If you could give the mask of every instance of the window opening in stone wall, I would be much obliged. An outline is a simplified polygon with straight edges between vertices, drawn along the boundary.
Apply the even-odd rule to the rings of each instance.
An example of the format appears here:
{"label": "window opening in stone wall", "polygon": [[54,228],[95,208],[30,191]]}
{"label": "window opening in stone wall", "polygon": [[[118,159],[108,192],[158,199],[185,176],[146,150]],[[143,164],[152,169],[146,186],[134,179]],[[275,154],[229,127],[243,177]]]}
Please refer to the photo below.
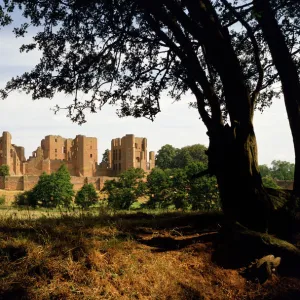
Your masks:
{"label": "window opening in stone wall", "polygon": [[55,153],[57,153],[57,149],[55,149]]}
{"label": "window opening in stone wall", "polygon": [[140,158],[138,157],[136,157],[136,161],[139,162],[140,162]]}
{"label": "window opening in stone wall", "polygon": [[121,148],[119,151],[119,160],[121,160]]}
{"label": "window opening in stone wall", "polygon": [[138,148],[138,144],[136,142],[135,144],[135,148]]}
{"label": "window opening in stone wall", "polygon": [[90,158],[94,157],[92,156],[94,155],[90,154]]}
{"label": "window opening in stone wall", "polygon": [[57,139],[55,139],[55,142],[57,142]]}

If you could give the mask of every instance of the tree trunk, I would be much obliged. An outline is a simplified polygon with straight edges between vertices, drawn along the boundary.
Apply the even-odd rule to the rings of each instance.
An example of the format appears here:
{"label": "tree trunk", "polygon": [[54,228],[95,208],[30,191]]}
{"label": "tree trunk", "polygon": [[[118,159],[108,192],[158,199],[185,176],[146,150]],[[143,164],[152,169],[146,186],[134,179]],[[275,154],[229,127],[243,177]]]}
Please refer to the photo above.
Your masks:
{"label": "tree trunk", "polygon": [[300,197],[300,82],[296,67],[279,26],[271,7],[269,1],[253,0],[254,8],[256,12],[257,20],[262,29],[262,31],[267,42],[275,65],[278,71],[281,80],[285,103],[290,126],[293,138],[295,154],[295,164],[294,187],[294,194],[298,197]]}
{"label": "tree trunk", "polygon": [[225,216],[229,222],[237,221],[249,228],[259,231],[264,232],[268,230],[269,216],[272,206],[270,199],[262,184],[261,176],[258,169],[257,154],[257,145],[253,127],[249,125],[248,132],[244,129],[244,132],[240,132],[241,128],[227,125],[220,129],[218,134],[210,136],[210,145],[208,150],[209,164],[209,169],[216,175],[219,188],[222,206]]}
{"label": "tree trunk", "polygon": [[260,231],[266,231],[268,227],[268,216],[270,209],[270,200],[263,186],[258,168],[257,145],[253,125],[254,104],[237,56],[232,46],[230,34],[227,28],[222,25],[210,0],[186,0],[185,2],[192,18],[201,24],[203,31],[202,42],[205,47],[208,63],[217,71],[223,84],[225,101],[231,125],[225,125],[214,123],[207,129],[210,140],[210,145],[208,150],[209,166],[211,173],[216,175],[220,193],[223,211],[228,220],[237,221],[249,228]]}

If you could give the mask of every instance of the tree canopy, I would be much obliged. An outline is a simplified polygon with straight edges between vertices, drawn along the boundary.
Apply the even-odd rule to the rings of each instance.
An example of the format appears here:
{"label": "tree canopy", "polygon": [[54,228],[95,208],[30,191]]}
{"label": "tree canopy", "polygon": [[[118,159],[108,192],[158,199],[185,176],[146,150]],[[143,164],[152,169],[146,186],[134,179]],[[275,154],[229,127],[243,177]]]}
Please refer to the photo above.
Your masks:
{"label": "tree canopy", "polygon": [[176,148],[171,145],[166,144],[159,149],[156,156],[156,166],[162,169],[181,168],[185,167],[193,162],[202,162],[207,166],[207,157],[206,152],[207,148],[203,145],[197,144],[180,148]]}
{"label": "tree canopy", "polygon": [[293,180],[294,178],[295,164],[285,161],[277,160],[273,160],[271,164],[271,168],[266,165],[264,165],[260,166],[260,171],[262,175],[262,177],[269,176],[273,178],[273,179],[282,180]]}
{"label": "tree canopy", "polygon": [[103,154],[102,157],[102,162],[107,163],[109,163],[109,149],[106,149]]}
{"label": "tree canopy", "polygon": [[53,208],[61,206],[65,207],[69,207],[72,201],[74,194],[73,185],[70,181],[71,177],[66,166],[62,165],[58,170],[59,171],[49,174],[43,173],[39,178],[39,180],[32,190],[26,191],[22,194],[17,195],[15,203],[17,205],[23,205],[35,207],[38,206],[42,207]]}
{"label": "tree canopy", "polygon": [[[263,39],[260,27],[255,19],[251,1],[239,6],[226,0],[218,1],[201,1],[202,7],[192,1],[163,0],[158,3],[148,3],[138,0],[120,0],[116,1],[94,0],[87,1],[77,0],[55,0],[43,1],[21,0],[4,0],[0,8],[0,25],[7,25],[11,20],[10,14],[15,7],[21,7],[24,17],[29,20],[14,30],[16,37],[24,36],[30,26],[38,27],[39,31],[35,36],[32,43],[22,46],[21,51],[25,52],[40,48],[43,54],[39,64],[31,71],[12,79],[2,92],[3,97],[16,88],[32,94],[33,99],[52,98],[56,92],[63,92],[74,96],[74,102],[68,106],[69,116],[76,122],[85,122],[84,109],[94,112],[108,102],[119,104],[118,115],[153,118],[160,110],[159,100],[162,92],[167,89],[170,95],[178,100],[187,90],[191,90],[197,98],[196,105],[204,122],[208,125],[210,118],[227,118],[230,107],[225,99],[227,93],[224,82],[224,70],[219,65],[230,52],[224,52],[224,57],[217,62],[212,57],[222,52],[223,44],[217,49],[217,39],[213,39],[209,31],[219,28],[223,38],[230,40],[234,48],[234,54],[240,62],[241,71],[255,101],[260,91],[269,90],[261,94],[261,108],[277,93],[270,86],[277,82],[279,77]],[[298,32],[300,9],[296,0],[287,1],[273,0],[272,5],[276,12],[280,28],[287,34],[286,39],[295,59],[299,59],[299,43]],[[85,95],[82,102],[79,97],[80,91]],[[213,16],[212,22],[207,18]]]}
{"label": "tree canopy", "polygon": [[9,170],[9,166],[7,165],[1,165],[0,168],[0,176],[9,176],[10,174]]}

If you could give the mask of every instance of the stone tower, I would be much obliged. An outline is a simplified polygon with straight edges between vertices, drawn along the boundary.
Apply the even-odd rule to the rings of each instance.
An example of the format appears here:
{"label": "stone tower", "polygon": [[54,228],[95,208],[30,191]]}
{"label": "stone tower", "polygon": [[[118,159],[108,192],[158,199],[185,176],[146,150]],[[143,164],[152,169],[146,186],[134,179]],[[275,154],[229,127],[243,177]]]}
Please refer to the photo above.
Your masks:
{"label": "stone tower", "polygon": [[147,162],[147,138],[136,137],[132,134],[128,134],[121,138],[116,138],[111,141],[111,149],[109,157],[110,159],[109,164],[116,174],[131,168],[140,168],[146,171],[150,170],[155,166],[155,162],[154,157],[155,156],[154,152],[150,152],[149,155],[150,160]]}

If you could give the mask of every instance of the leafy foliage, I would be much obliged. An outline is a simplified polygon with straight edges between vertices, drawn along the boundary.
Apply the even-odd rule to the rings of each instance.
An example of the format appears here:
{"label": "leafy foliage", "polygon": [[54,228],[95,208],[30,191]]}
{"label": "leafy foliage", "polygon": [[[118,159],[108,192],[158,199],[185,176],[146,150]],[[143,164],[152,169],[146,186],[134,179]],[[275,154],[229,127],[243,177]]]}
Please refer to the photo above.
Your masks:
{"label": "leafy foliage", "polygon": [[274,179],[269,175],[262,177],[262,181],[264,186],[268,188],[279,189],[281,188],[276,184],[276,183]]}
{"label": "leafy foliage", "polygon": [[286,161],[274,160],[273,162],[272,160],[271,174],[273,178],[280,180],[293,180],[294,177],[295,165]]}
{"label": "leafy foliage", "polygon": [[158,152],[156,156],[156,166],[162,169],[180,168],[184,168],[191,163],[196,162],[202,162],[207,164],[208,160],[206,153],[207,149],[205,146],[198,144],[193,145],[184,147],[179,149],[175,148],[171,145],[168,144],[163,146]]}
{"label": "leafy foliage", "polygon": [[[202,176],[202,177],[190,180],[189,198],[189,202],[193,210],[203,210],[220,209],[221,205],[216,177],[212,176]],[[193,178],[193,175],[198,174],[206,169],[206,165],[200,162],[196,162],[198,163],[193,163],[187,166],[185,170],[189,178]]]}
{"label": "leafy foliage", "polygon": [[29,190],[22,193],[20,193],[15,196],[15,201],[14,199],[13,205],[20,206],[28,206],[33,207],[35,208],[38,204],[36,200],[37,200],[34,195],[33,190]]}
{"label": "leafy foliage", "polygon": [[8,176],[10,175],[9,170],[9,166],[4,164],[5,165],[1,165],[0,168],[0,176]]}
{"label": "leafy foliage", "polygon": [[129,209],[132,204],[137,201],[137,199],[145,194],[146,187],[146,183],[144,181],[145,177],[145,173],[142,169],[136,168],[132,168],[128,170],[123,172],[122,172],[117,180],[109,180],[105,182],[103,190],[108,193],[108,205],[112,208],[116,210]]}
{"label": "leafy foliage", "polygon": [[99,197],[95,188],[93,184],[85,184],[77,193],[75,199],[75,204],[79,206],[84,209],[86,209],[91,206],[94,205],[98,202],[99,198]]}
{"label": "leafy foliage", "polygon": [[194,162],[182,169],[169,169],[165,170],[154,168],[147,177],[147,182],[149,197],[149,201],[146,205],[152,208],[166,208],[173,205],[178,209],[186,209],[190,208],[194,210],[201,210],[220,209],[220,202],[217,184],[215,177],[203,176],[194,180],[193,175],[194,175],[206,169],[206,164],[199,162]]}
{"label": "leafy foliage", "polygon": [[50,208],[54,208],[60,206],[69,207],[71,203],[72,199],[74,195],[73,186],[70,181],[71,177],[65,165],[62,165],[57,172],[53,173],[49,175],[45,173],[41,175],[37,184],[31,191],[27,191],[22,194],[17,195],[15,199],[15,205],[26,205],[34,207],[38,206]]}
{"label": "leafy foliage", "polygon": [[103,154],[102,158],[102,162],[107,163],[109,162],[109,149],[106,149]]}
{"label": "leafy foliage", "polygon": [[[30,20],[14,30],[16,37],[26,36],[29,25],[38,27],[39,31],[31,43],[20,47],[23,53],[39,48],[43,54],[41,61],[32,71],[12,79],[2,92],[4,98],[12,89],[22,89],[27,92],[32,92],[33,99],[52,98],[56,92],[63,92],[74,96],[74,103],[67,107],[72,120],[80,123],[85,122],[84,109],[95,111],[106,103],[120,103],[119,115],[124,116],[146,117],[152,119],[160,110],[159,100],[162,92],[167,89],[170,95],[177,100],[189,89],[197,96],[197,103],[193,104],[205,119],[209,116],[213,107],[211,97],[217,97],[222,108],[225,120],[227,111],[224,89],[224,79],[211,54],[205,50],[210,49],[210,41],[216,42],[210,35],[208,41],[204,27],[211,25],[206,21],[206,15],[191,1],[174,1],[150,2],[130,0],[108,1],[79,1],[75,0],[59,1],[5,0],[0,7],[0,25],[4,26],[11,22],[11,14],[16,6],[22,8],[24,17]],[[260,96],[261,108],[269,105],[271,98],[278,94],[273,87],[279,78],[256,20],[257,14],[250,3],[240,6],[233,2],[232,9],[223,1],[203,1],[207,14],[213,15],[220,30],[225,33],[230,32],[226,36],[234,47],[236,57],[238,58],[249,89],[255,90],[259,75],[259,65],[256,59],[257,50],[265,76],[258,90],[262,92]],[[275,0],[271,2],[276,11],[276,16],[282,30],[286,35],[286,40],[298,63],[299,40],[298,35],[300,9],[295,0],[284,3],[280,0]],[[234,25],[242,22],[241,18],[251,29]],[[251,31],[260,46],[256,49],[251,35]],[[80,91],[87,96],[80,102],[78,95]],[[198,77],[193,74],[191,67],[197,69]],[[208,114],[205,118],[203,109],[207,110]],[[215,92],[210,93],[209,88]]]}
{"label": "leafy foliage", "polygon": [[173,168],[173,161],[178,151],[178,149],[173,147],[172,145],[167,144],[163,146],[162,146],[160,150],[157,151],[156,158],[156,162],[155,162],[157,167],[162,169],[166,169]]}
{"label": "leafy foliage", "polygon": [[161,169],[156,167],[157,168],[153,168],[147,177],[147,185],[149,197],[149,200],[147,204],[148,207],[153,208],[160,207],[164,207],[165,199],[168,195],[169,194],[165,192],[170,188],[171,184],[171,179],[169,175],[165,171]]}
{"label": "leafy foliage", "polygon": [[5,195],[1,195],[0,198],[0,205],[4,205],[6,201],[6,196]]}
{"label": "leafy foliage", "polygon": [[261,175],[263,177],[270,177],[274,179],[281,180],[294,180],[295,164],[286,161],[274,160],[273,160],[270,168],[266,165],[259,166]]}

